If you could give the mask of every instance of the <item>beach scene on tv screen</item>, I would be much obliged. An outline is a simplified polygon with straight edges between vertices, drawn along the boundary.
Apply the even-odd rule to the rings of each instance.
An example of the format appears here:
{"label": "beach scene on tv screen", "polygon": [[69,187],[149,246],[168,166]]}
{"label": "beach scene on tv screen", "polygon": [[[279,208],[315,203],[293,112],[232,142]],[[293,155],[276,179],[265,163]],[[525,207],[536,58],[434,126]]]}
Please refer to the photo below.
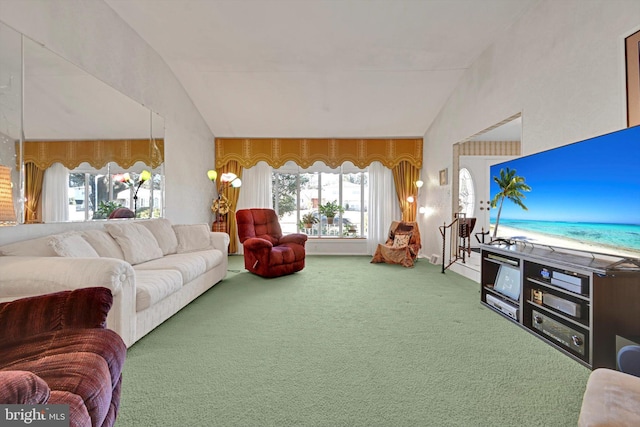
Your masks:
{"label": "beach scene on tv screen", "polygon": [[[491,180],[490,195],[492,199],[500,190],[493,177],[500,177],[500,171],[508,169],[516,171],[515,175],[521,177],[530,188],[521,199],[527,211],[508,199],[504,200],[498,225],[497,237],[511,239],[564,248],[568,248],[635,258],[640,258],[640,131],[640,127],[634,127],[491,166],[490,173]],[[492,236],[495,228],[498,211],[497,207],[490,210],[490,229]]]}

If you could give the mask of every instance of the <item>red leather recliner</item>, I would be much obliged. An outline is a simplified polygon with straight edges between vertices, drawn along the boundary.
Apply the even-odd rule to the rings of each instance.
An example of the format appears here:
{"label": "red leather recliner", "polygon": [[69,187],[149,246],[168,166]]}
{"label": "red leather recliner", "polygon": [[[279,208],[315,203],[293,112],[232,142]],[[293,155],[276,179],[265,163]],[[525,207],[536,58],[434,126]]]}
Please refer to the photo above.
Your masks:
{"label": "red leather recliner", "polygon": [[283,236],[276,212],[272,209],[255,208],[238,210],[236,214],[237,227],[239,239],[243,245],[244,251],[245,268],[252,273],[269,278],[281,276],[297,272],[303,269],[305,265],[305,245],[308,235],[297,233]]}

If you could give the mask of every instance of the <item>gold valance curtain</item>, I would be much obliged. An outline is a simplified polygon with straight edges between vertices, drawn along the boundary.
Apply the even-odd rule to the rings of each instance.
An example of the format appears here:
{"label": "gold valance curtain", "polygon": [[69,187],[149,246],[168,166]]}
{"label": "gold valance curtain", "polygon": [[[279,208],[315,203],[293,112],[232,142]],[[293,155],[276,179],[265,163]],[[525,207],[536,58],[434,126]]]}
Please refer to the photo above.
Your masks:
{"label": "gold valance curtain", "polygon": [[293,161],[302,168],[310,167],[315,161],[321,161],[333,168],[340,166],[344,162],[349,161],[359,168],[365,168],[374,161],[379,161],[388,168],[393,168],[402,162],[406,162],[418,168],[422,166],[423,138],[403,138],[387,139],[379,138],[357,139],[333,139],[315,138],[311,139],[291,138],[217,138],[215,142],[216,152],[216,168],[220,169],[230,161],[235,161],[244,168],[249,168],[255,165],[260,161],[264,161],[274,168],[280,167],[288,161]]}
{"label": "gold valance curtain", "polygon": [[127,140],[85,140],[63,141],[23,141],[25,163],[32,163],[42,170],[46,169],[56,162],[60,163],[69,169],[73,169],[79,166],[83,161],[98,169],[102,168],[109,162],[114,162],[126,169],[139,161],[153,168],[159,167],[164,161],[164,139],[129,139]]}

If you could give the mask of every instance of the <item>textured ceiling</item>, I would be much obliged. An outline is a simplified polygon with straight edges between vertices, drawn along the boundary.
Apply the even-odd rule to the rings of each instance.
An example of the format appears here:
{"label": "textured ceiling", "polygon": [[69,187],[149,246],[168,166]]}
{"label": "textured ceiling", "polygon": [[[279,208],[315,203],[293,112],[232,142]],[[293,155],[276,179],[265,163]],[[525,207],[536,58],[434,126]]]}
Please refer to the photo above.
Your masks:
{"label": "textured ceiling", "polygon": [[529,8],[536,0],[238,0],[105,0],[119,15],[162,56],[181,82],[216,137],[358,137],[423,136],[464,72],[485,49]]}

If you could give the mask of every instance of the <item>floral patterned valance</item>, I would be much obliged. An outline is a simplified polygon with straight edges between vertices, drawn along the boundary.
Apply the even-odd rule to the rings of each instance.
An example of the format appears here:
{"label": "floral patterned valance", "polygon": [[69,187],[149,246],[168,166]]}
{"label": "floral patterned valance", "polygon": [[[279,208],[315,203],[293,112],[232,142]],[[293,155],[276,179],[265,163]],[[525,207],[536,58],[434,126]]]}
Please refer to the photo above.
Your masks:
{"label": "floral patterned valance", "polygon": [[164,161],[164,139],[132,139],[130,140],[84,140],[62,141],[23,141],[25,163],[31,162],[43,170],[57,162],[62,164],[69,169],[73,169],[79,166],[83,161],[98,169],[102,168],[109,162],[114,162],[126,169],[139,161],[153,168],[159,167]]}
{"label": "floral patterned valance", "polygon": [[402,161],[407,161],[418,168],[422,166],[423,138],[335,139],[270,138],[217,138],[215,142],[216,152],[216,168],[220,168],[233,159],[246,169],[255,165],[260,161],[264,161],[274,168],[280,167],[288,161],[293,161],[302,168],[310,167],[314,162],[320,161],[334,168],[347,161],[351,162],[358,167],[363,168],[375,161],[379,161],[388,168],[392,168]]}

